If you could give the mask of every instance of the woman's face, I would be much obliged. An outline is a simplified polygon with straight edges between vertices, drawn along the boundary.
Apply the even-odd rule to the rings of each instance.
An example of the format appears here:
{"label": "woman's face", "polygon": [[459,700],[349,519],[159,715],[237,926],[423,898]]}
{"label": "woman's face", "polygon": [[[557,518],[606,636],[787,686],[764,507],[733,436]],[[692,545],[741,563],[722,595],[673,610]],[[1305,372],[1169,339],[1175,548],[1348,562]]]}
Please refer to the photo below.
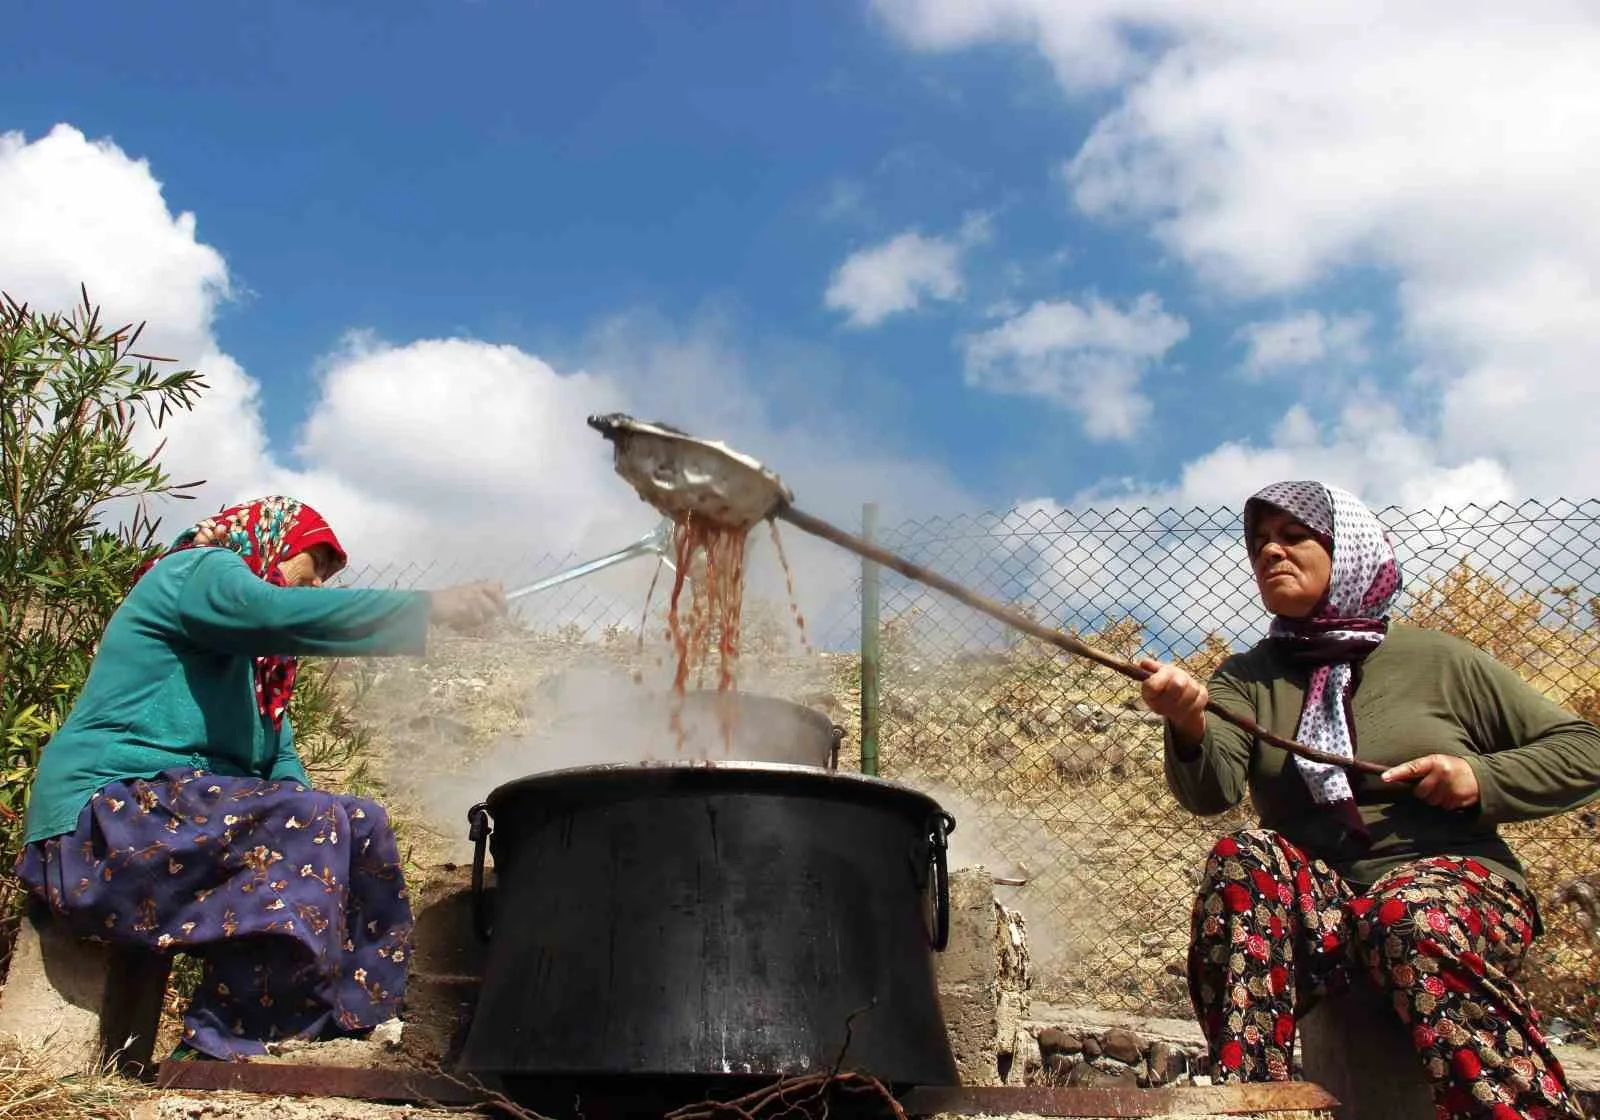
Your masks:
{"label": "woman's face", "polygon": [[1283,511],[1270,509],[1263,512],[1254,525],[1250,545],[1254,573],[1263,603],[1271,613],[1292,618],[1307,618],[1327,593],[1331,571],[1331,555],[1308,527]]}
{"label": "woman's face", "polygon": [[326,545],[318,544],[305,551],[296,554],[280,564],[279,569],[288,587],[318,587],[337,573],[338,567],[335,553]]}

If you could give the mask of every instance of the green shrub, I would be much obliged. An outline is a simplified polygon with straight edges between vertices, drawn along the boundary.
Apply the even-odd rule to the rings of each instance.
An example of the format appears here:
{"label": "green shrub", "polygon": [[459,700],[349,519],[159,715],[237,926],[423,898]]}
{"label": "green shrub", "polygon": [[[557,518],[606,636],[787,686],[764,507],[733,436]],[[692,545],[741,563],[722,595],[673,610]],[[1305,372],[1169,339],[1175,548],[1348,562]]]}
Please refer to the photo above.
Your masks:
{"label": "green shrub", "polygon": [[[193,370],[163,371],[168,361],[135,352],[140,327],[105,328],[86,295],[71,313],[38,313],[0,294],[0,921],[8,930],[17,908],[11,870],[18,849],[27,795],[40,754],[78,696],[105,625],[125,596],[141,566],[167,543],[143,503],[156,495],[187,498],[196,483],[174,484],[161,466],[158,452],[142,452],[136,425],[157,431],[174,412],[190,410],[206,385]],[[290,712],[303,758],[316,784],[365,792],[370,785],[362,752],[367,734],[351,716],[362,678],[340,663],[304,665]],[[184,959],[175,970],[174,993],[181,996],[193,982],[194,964]],[[9,952],[10,937],[0,936],[0,963]]]}
{"label": "green shrub", "polygon": [[158,494],[185,497],[194,484],[174,485],[153,453],[141,452],[136,424],[158,430],[174,411],[190,409],[205,385],[193,371],[162,371],[164,361],[135,351],[140,328],[106,328],[84,294],[83,303],[69,313],[39,313],[0,294],[0,731],[4,753],[0,767],[0,872],[8,872],[14,858],[29,785],[39,754],[77,696],[104,625],[126,593],[141,564],[154,552],[157,523],[145,513],[143,501]]}

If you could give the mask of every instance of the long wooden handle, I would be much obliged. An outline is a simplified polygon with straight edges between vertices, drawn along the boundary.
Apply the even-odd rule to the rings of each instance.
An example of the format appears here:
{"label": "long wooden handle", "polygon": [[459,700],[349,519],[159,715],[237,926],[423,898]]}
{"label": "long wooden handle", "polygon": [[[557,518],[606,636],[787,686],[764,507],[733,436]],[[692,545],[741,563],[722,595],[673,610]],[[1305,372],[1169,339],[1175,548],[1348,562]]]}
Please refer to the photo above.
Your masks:
{"label": "long wooden handle", "polygon": [[[925,585],[931,586],[965,604],[1031,636],[1140,682],[1151,674],[1139,666],[1093,648],[1060,630],[1044,626],[991,598],[973,592],[934,572],[904,559],[868,541],[785,504],[773,514],[806,531]],[[1263,729],[1248,718],[1231,712],[1210,700],[1204,710],[1271,745],[1316,762],[1382,775],[1386,767],[1368,760],[1346,758],[1313,748]]]}

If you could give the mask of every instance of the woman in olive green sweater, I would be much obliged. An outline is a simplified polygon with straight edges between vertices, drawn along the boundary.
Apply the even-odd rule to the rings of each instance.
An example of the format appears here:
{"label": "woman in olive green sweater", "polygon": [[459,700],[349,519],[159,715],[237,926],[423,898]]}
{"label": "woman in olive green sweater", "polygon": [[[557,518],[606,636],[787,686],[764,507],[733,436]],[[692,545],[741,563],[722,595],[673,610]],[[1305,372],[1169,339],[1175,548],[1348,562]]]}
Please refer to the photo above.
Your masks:
{"label": "woman in olive green sweater", "polygon": [[[1173,665],[1145,662],[1144,702],[1166,720],[1166,779],[1177,800],[1194,814],[1218,814],[1250,795],[1262,827],[1223,837],[1211,851],[1192,916],[1188,971],[1191,996],[1221,1082],[1287,1080],[1296,1020],[1319,996],[1343,988],[1356,967],[1386,992],[1407,1026],[1444,1117],[1583,1116],[1513,977],[1540,924],[1519,863],[1496,826],[1574,809],[1600,794],[1600,731],[1544,697],[1511,671],[1468,643],[1388,619],[1402,580],[1389,540],[1373,513],[1347,492],[1315,482],[1284,482],[1262,489],[1244,507],[1245,542],[1263,604],[1275,617],[1266,639],[1225,661],[1205,685]],[[1345,758],[1361,757],[1388,768],[1381,776],[1293,757],[1204,712],[1208,698],[1271,731]]]}
{"label": "woman in olive green sweater", "polygon": [[259,1055],[271,1039],[324,1038],[365,1031],[394,1015],[404,993],[412,917],[393,833],[381,805],[312,788],[295,749],[288,709],[299,655],[416,655],[425,651],[429,623],[472,626],[505,609],[498,587],[478,584],[433,593],[322,588],[347,560],[338,539],[314,509],[276,496],[234,507],[189,529],[142,575],[108,624],[83,690],[42,755],[30,793],[18,877],[57,919],[85,938],[161,951],[185,951],[200,957],[203,975],[184,1017],[184,1051],[225,1060]]}

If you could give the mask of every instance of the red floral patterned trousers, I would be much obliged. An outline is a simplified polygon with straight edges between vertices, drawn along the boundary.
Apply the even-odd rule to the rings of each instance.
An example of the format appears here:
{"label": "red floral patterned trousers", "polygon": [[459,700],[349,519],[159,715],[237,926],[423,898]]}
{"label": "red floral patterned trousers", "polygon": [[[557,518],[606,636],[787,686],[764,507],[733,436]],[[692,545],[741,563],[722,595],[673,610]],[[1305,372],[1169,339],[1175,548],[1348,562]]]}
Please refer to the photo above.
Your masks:
{"label": "red floral patterned trousers", "polygon": [[1191,997],[1211,1051],[1214,1079],[1219,1082],[1287,1080],[1296,1020],[1319,996],[1342,990],[1358,967],[1384,992],[1407,1027],[1434,1093],[1438,1118],[1581,1118],[1583,1114],[1523,995],[1511,980],[1533,935],[1531,898],[1475,860],[1452,857],[1421,859],[1396,868],[1359,895],[1338,874],[1272,831],[1249,829],[1219,840],[1208,861],[1193,913],[1188,968]]}

